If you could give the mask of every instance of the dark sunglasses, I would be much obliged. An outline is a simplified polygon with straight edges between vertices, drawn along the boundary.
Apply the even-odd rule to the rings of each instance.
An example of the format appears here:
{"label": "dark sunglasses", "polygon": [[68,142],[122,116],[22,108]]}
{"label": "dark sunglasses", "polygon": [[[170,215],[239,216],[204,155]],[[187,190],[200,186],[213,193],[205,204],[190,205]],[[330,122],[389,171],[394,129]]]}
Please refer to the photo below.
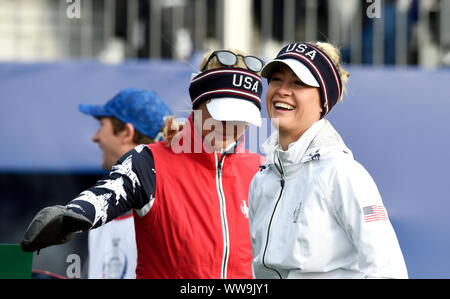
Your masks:
{"label": "dark sunglasses", "polygon": [[237,62],[238,56],[242,57],[246,66],[250,70],[254,72],[260,72],[264,65],[264,62],[257,57],[253,56],[244,56],[240,54],[236,54],[232,52],[225,50],[217,50],[212,53],[205,64],[201,71],[203,72],[212,58],[217,57],[218,61],[223,65],[228,66],[234,66]]}

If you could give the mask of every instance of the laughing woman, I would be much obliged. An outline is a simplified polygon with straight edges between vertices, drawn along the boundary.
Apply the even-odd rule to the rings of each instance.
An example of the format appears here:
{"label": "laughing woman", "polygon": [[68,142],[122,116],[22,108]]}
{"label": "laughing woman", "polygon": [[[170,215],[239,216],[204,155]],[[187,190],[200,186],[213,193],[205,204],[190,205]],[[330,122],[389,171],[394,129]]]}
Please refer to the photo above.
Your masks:
{"label": "laughing woman", "polygon": [[301,43],[286,45],[275,58],[263,68],[262,74],[269,82],[266,98],[267,111],[278,131],[268,138],[262,148],[268,158],[252,181],[249,193],[250,217],[250,228],[253,256],[253,273],[256,278],[408,278],[407,271],[398,241],[375,183],[364,167],[354,160],[351,152],[345,145],[341,137],[325,117],[342,96],[349,74],[341,67],[339,50],[328,43]]}

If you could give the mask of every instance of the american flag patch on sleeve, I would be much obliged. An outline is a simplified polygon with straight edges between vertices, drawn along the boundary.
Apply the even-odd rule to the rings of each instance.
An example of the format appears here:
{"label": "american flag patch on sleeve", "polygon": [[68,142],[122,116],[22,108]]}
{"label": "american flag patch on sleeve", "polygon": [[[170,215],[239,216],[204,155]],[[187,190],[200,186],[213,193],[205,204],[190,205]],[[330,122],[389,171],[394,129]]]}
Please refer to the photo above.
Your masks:
{"label": "american flag patch on sleeve", "polygon": [[363,210],[364,221],[367,222],[365,223],[379,220],[388,220],[388,218],[384,207],[380,205],[370,205],[372,206],[367,206],[362,208]]}

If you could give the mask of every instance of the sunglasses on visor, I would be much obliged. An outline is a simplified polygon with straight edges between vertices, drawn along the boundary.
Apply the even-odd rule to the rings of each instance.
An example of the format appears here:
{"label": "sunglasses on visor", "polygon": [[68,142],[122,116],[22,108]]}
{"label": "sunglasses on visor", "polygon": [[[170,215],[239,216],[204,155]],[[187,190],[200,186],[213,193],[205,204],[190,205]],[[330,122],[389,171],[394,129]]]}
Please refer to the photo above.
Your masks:
{"label": "sunglasses on visor", "polygon": [[264,62],[260,59],[254,56],[244,56],[240,54],[236,54],[232,52],[225,50],[217,50],[212,53],[205,64],[201,71],[203,72],[212,58],[217,57],[217,59],[222,65],[229,66],[234,66],[237,62],[238,56],[243,57],[244,62],[248,69],[254,72],[260,72],[264,65]]}

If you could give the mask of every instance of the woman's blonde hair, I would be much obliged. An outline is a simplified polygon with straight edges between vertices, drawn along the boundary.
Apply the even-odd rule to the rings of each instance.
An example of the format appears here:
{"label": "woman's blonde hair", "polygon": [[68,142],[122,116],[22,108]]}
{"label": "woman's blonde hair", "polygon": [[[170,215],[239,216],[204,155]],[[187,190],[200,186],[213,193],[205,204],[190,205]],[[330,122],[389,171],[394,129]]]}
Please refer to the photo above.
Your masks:
{"label": "woman's blonde hair", "polygon": [[340,98],[341,102],[343,97],[344,92],[346,92],[346,84],[350,75],[343,67],[342,64],[341,53],[339,49],[337,47],[330,43],[326,42],[320,42],[318,41],[309,43],[315,46],[324,52],[331,58],[339,73],[342,85],[342,93]]}
{"label": "woman's blonde hair", "polygon": [[[166,120],[163,130],[163,136],[166,146],[170,146],[173,138],[184,128],[185,124],[174,120],[174,116],[168,116]],[[205,68],[205,65],[211,55],[213,54],[214,50],[213,50],[204,54],[204,55],[201,61],[199,69],[202,70],[202,69],[209,70],[222,67],[224,66],[218,61],[217,57],[213,57],[208,63]],[[239,55],[237,61],[233,66],[227,66],[230,67],[236,67],[241,68],[248,69],[244,62],[243,58]],[[225,49],[225,50],[244,56],[248,55],[244,52],[236,49]]]}
{"label": "woman's blonde hair", "polygon": [[175,117],[173,116],[168,116],[167,118],[166,116],[165,124],[162,130],[163,135],[163,139],[166,146],[169,147],[171,143],[173,138],[184,128],[185,124],[184,122],[175,121]]}
{"label": "woman's blonde hair", "polygon": [[[218,60],[216,56],[211,59],[206,67],[206,69],[205,66],[206,62],[207,62],[209,57],[213,54],[214,50],[208,52],[204,55],[200,64],[200,69],[201,71],[204,67],[205,68],[205,70],[209,70],[217,68],[224,67],[223,66]],[[236,64],[229,67],[236,67],[248,69],[244,62],[242,57],[238,55],[238,58]],[[247,55],[247,54],[240,50],[234,49],[223,49],[239,55],[245,56]]]}

